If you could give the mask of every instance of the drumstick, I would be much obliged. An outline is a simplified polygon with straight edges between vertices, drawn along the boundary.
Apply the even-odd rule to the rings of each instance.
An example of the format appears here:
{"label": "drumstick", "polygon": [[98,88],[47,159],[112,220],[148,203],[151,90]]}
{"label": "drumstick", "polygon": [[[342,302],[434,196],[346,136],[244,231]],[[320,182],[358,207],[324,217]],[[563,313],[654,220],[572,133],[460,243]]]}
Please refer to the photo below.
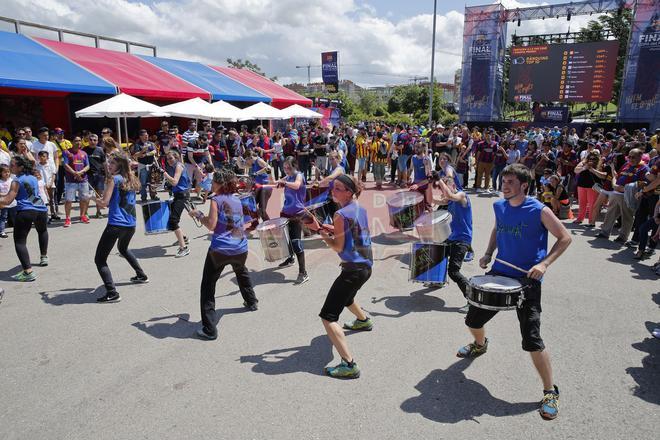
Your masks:
{"label": "drumstick", "polygon": [[519,271],[526,274],[530,271],[521,268],[517,266],[503,260],[496,258],[495,257],[495,261],[500,263],[511,268]]}

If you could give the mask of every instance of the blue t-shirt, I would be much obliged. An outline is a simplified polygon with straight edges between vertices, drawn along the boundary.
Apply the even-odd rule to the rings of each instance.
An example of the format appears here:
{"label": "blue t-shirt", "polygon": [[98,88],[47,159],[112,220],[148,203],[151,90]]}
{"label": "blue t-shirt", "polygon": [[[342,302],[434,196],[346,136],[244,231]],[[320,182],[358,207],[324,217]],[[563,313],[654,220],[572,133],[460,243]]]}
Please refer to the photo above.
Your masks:
{"label": "blue t-shirt", "polygon": [[241,202],[236,196],[230,195],[218,195],[212,198],[212,202],[216,205],[218,216],[216,225],[212,235],[210,249],[224,255],[236,255],[246,253],[248,249],[248,243],[243,228],[243,210]]}
{"label": "blue t-shirt", "polygon": [[[526,270],[541,262],[547,254],[548,231],[543,224],[541,218],[541,213],[545,205],[533,197],[526,197],[523,203],[516,207],[511,206],[507,200],[501,200],[494,203],[496,222],[497,258]],[[492,267],[494,272],[515,278],[522,278],[526,274],[504,265],[496,261]]]}
{"label": "blue t-shirt", "polygon": [[263,168],[260,164],[259,166],[258,160],[255,159],[251,167],[251,169],[250,173],[255,183],[262,184],[267,184],[268,182],[268,173],[256,174],[257,172]]}
{"label": "blue t-shirt", "polygon": [[417,183],[427,178],[426,172],[426,168],[424,162],[425,157],[420,158],[416,155],[412,157],[412,162],[414,173],[414,178],[413,183]]}
{"label": "blue t-shirt", "polygon": [[516,149],[520,152],[520,157],[523,157],[526,153],[527,148],[529,142],[526,140],[521,140],[519,139],[515,141],[515,145]]}
{"label": "blue t-shirt", "polygon": [[39,194],[38,181],[33,175],[23,174],[15,178],[19,186],[15,199],[16,203],[16,212],[30,210],[47,212],[47,207],[45,203],[41,198]]}
{"label": "blue t-shirt", "polygon": [[168,167],[167,171],[170,176],[174,177],[176,171],[176,167],[180,164],[183,169],[179,180],[176,185],[172,187],[172,193],[177,193],[186,191],[190,189],[190,180],[188,176],[186,168],[179,162],[173,167]]}
{"label": "blue t-shirt", "polygon": [[365,209],[359,206],[357,202],[353,201],[336,212],[344,219],[344,246],[339,256],[343,262],[359,264],[365,264],[371,267],[373,263],[373,259],[367,213]]}
{"label": "blue t-shirt", "polygon": [[463,206],[460,202],[448,201],[448,211],[452,216],[451,225],[451,233],[447,240],[465,242],[463,243],[471,244],[472,240],[472,218],[471,203],[469,198],[466,194],[466,206]]}
{"label": "blue t-shirt", "polygon": [[288,182],[295,182],[298,175],[301,175],[302,182],[298,190],[294,190],[288,187],[285,187],[284,192],[284,201],[282,211],[282,215],[291,217],[299,214],[305,209],[306,185],[304,175],[300,172],[296,172],[296,174],[291,176],[287,175],[284,179]]}
{"label": "blue t-shirt", "polygon": [[136,196],[135,191],[127,191],[120,189],[125,179],[120,175],[114,175],[113,177],[114,185],[113,192],[108,205],[108,224],[113,226],[132,227],[136,227],[136,210],[135,206],[136,202]]}

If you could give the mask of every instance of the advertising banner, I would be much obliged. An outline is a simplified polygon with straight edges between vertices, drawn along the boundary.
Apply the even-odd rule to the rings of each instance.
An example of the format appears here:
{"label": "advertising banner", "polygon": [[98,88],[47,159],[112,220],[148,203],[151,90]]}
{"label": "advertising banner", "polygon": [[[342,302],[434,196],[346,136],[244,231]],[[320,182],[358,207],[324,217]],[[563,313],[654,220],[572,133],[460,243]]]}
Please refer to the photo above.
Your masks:
{"label": "advertising banner", "polygon": [[569,116],[569,108],[565,106],[545,106],[535,105],[539,103],[537,103],[533,106],[534,122],[551,123],[564,123],[568,122]]}
{"label": "advertising banner", "polygon": [[334,51],[332,52],[324,52],[321,54],[322,62],[322,79],[327,91],[330,93],[337,93],[339,89],[338,57],[338,51]]}
{"label": "advertising banner", "polygon": [[648,122],[652,129],[660,126],[660,0],[638,0],[636,4],[625,68],[618,111],[618,122]]}

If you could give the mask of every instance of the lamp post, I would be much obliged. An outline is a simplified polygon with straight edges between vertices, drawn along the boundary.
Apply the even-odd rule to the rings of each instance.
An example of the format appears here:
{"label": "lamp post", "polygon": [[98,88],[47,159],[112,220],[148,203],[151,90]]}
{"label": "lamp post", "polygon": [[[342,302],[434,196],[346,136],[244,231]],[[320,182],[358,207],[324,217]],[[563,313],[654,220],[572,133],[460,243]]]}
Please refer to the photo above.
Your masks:
{"label": "lamp post", "polygon": [[430,129],[432,122],[433,101],[434,87],[434,64],[435,52],[436,30],[437,1],[438,0],[434,0],[433,23],[432,49],[431,62],[431,69],[430,82],[429,89],[430,87],[429,96],[429,113],[428,124]]}

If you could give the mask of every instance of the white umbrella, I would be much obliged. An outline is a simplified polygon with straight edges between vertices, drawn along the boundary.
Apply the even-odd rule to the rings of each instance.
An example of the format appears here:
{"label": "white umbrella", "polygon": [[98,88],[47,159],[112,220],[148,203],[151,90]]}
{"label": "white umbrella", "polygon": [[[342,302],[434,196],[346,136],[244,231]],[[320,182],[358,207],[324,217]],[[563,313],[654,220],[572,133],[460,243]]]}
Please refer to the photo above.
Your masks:
{"label": "white umbrella", "polygon": [[[119,118],[124,118],[124,124],[126,127],[126,118],[131,117],[166,117],[170,115],[158,106],[126,94],[122,93],[101,102],[75,112],[76,117],[89,117],[94,118],[107,117],[116,118],[118,121],[118,138],[121,143],[121,126],[119,123]],[[126,132],[126,141],[128,144],[128,137]]]}
{"label": "white umbrella", "polygon": [[191,99],[162,107],[162,110],[167,112],[173,116],[207,120],[211,119],[213,111],[210,103],[197,97]]}
{"label": "white umbrella", "polygon": [[250,120],[279,120],[287,118],[282,113],[282,111],[262,102],[260,102],[246,108],[242,109],[240,114],[238,118],[239,121]]}
{"label": "white umbrella", "polygon": [[211,104],[212,112],[211,116],[212,116],[211,120],[220,121],[236,122],[241,113],[241,109],[226,102],[221,100]]}
{"label": "white umbrella", "polygon": [[282,114],[284,115],[286,119],[294,118],[295,119],[299,118],[304,119],[320,119],[324,117],[323,115],[312,110],[301,106],[297,104],[295,104],[281,110]]}

